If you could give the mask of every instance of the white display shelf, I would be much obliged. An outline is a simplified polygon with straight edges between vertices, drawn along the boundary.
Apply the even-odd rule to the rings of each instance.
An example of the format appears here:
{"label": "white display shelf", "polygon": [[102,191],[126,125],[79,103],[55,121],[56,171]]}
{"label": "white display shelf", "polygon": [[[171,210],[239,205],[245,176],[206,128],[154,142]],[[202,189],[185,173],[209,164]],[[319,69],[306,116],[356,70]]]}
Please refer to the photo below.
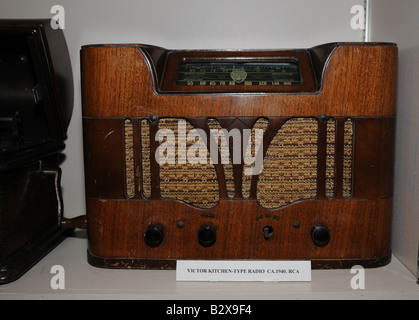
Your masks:
{"label": "white display shelf", "polygon": [[[126,270],[97,268],[88,264],[86,255],[87,245],[87,240],[83,231],[65,240],[18,280],[0,286],[0,300],[13,299],[124,299],[153,300],[266,300],[297,299],[349,299],[353,300],[366,299],[406,299],[415,300],[419,299],[419,286],[414,275],[406,269],[402,263],[394,256],[391,263],[384,267],[372,269],[365,269],[365,289],[355,290],[351,288],[351,280],[354,276],[349,269],[341,270],[312,270],[312,282],[176,282],[176,271],[170,270]],[[50,269],[55,265],[61,265],[65,272],[65,289],[51,289],[51,280],[53,276]]]}

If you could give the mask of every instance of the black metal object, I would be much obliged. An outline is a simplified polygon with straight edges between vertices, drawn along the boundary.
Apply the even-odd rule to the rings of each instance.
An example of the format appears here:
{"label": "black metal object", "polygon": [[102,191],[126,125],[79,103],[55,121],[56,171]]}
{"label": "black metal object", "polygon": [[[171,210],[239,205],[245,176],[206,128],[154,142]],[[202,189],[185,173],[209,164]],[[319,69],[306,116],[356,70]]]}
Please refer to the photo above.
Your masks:
{"label": "black metal object", "polygon": [[73,86],[72,71],[66,43],[62,30],[52,28],[49,20],[0,20],[0,201],[0,284],[11,282],[19,278],[67,236],[73,229],[62,225],[63,206],[60,185],[61,171],[60,166],[61,152],[65,147],[66,132],[70,121],[73,105]]}

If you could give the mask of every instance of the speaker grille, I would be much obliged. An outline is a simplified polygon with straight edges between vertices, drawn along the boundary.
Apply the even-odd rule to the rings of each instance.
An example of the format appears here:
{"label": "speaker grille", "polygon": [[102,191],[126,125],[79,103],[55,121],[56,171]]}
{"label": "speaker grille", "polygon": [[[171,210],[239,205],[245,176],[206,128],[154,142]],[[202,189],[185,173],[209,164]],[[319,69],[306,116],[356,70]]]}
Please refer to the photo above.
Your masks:
{"label": "speaker grille", "polygon": [[[210,155],[206,147],[206,143],[197,133],[194,140],[190,141],[186,140],[186,148],[188,159],[180,159],[178,150],[180,146],[178,136],[178,129],[186,129],[186,135],[188,136],[194,128],[190,123],[183,119],[173,118],[164,118],[159,120],[159,130],[164,129],[168,129],[175,133],[175,151],[169,148],[174,145],[168,143],[167,154],[163,154],[171,163],[160,164],[160,193],[162,198],[180,200],[195,206],[202,208],[210,208],[216,205],[219,200],[219,187],[216,173],[213,165],[210,160]],[[203,159],[204,164],[191,164],[190,161],[191,156],[199,157],[199,150],[205,150],[205,154]],[[161,147],[166,140],[163,140],[160,144]]]}
{"label": "speaker grille", "polygon": [[[263,141],[259,141],[260,137],[255,135],[255,130],[262,130],[264,134],[269,124],[269,120],[265,118],[259,118],[256,122],[252,129],[250,140],[250,145],[249,142],[245,151],[245,158],[256,157],[255,150],[255,146],[262,145],[263,147]],[[242,194],[243,198],[249,198],[251,185],[252,175],[245,175],[245,169],[251,167],[250,161],[245,160],[244,165],[242,179]]]}
{"label": "speaker grille", "polygon": [[211,130],[219,130],[221,136],[213,137],[217,139],[218,150],[221,155],[221,162],[223,165],[225,180],[227,195],[229,198],[233,198],[235,195],[235,188],[232,161],[229,148],[227,147],[227,143],[222,143],[222,139],[228,139],[225,134],[221,131],[222,127],[218,120],[214,118],[210,118],[208,121],[208,125]]}
{"label": "speaker grille", "polygon": [[345,119],[344,130],[344,145],[343,168],[343,189],[342,193],[344,198],[348,198],[351,197],[352,191],[352,169],[353,147],[353,122],[351,118]]}
{"label": "speaker grille", "polygon": [[[352,194],[352,177],[354,126],[354,119],[330,118],[324,124],[317,118],[299,118],[295,117],[272,126],[267,118],[237,120],[233,118],[220,119],[212,118],[197,121],[178,118],[162,118],[152,123],[147,119],[138,120],[139,126],[130,119],[124,120],[125,156],[125,181],[127,198],[136,198],[136,183],[144,198],[179,200],[196,207],[205,209],[215,207],[220,199],[255,199],[265,209],[275,209],[300,200],[315,199],[319,192],[328,199],[337,198],[350,198]],[[221,130],[227,126],[244,129],[251,128],[250,143],[244,153],[242,161],[249,157],[255,157],[255,145],[262,144],[264,148],[263,169],[260,175],[256,177],[245,174],[245,169],[255,164],[233,164],[231,148],[221,143],[221,139],[228,139]],[[206,137],[210,130],[216,130],[219,134],[218,149],[222,164],[217,166],[211,160],[208,144],[212,138]],[[158,151],[157,147],[162,147],[165,162],[153,166],[154,156]],[[172,133],[153,144],[155,131],[166,130]],[[141,172],[135,173],[135,157],[140,155]],[[255,141],[257,128],[263,131],[263,140]],[[139,130],[140,141],[137,140],[135,130]],[[225,193],[219,190],[222,183],[225,187]],[[191,163],[190,158],[195,159],[201,163]],[[136,155],[135,149],[139,147],[141,151]],[[323,183],[319,175],[325,174]],[[319,184],[324,183],[324,187],[319,190]],[[179,143],[182,137],[186,143]],[[173,142],[168,143],[168,136]]]}
{"label": "speaker grille", "polygon": [[126,119],[124,127],[125,145],[125,156],[126,170],[125,174],[126,180],[126,192],[128,198],[133,198],[135,195],[135,183],[134,160],[134,152],[133,143],[134,139],[133,134],[133,125],[131,119]]}
{"label": "speaker grille", "polygon": [[335,153],[336,145],[335,147],[336,137],[336,120],[333,118],[329,118],[327,122],[327,126],[326,149],[326,179],[325,194],[327,198],[333,198],[335,193]]}
{"label": "speaker grille", "polygon": [[148,120],[144,119],[141,122],[141,155],[142,177],[142,185],[143,195],[147,198],[151,196],[151,154],[150,147],[150,126]]}
{"label": "speaker grille", "polygon": [[263,170],[259,178],[259,182],[257,192],[257,197],[261,206],[265,208],[278,208],[298,200],[314,198],[317,193],[317,155],[318,121],[314,118],[294,118],[287,121],[278,131],[266,152]]}

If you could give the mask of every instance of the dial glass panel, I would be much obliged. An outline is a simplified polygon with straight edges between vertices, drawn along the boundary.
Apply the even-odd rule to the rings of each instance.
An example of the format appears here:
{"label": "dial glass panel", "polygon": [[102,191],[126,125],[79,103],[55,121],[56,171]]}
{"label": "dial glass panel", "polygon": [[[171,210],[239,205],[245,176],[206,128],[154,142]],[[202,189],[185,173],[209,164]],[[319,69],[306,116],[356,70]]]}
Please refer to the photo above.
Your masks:
{"label": "dial glass panel", "polygon": [[270,86],[285,85],[293,85],[302,83],[298,62],[293,60],[269,61],[228,61],[218,62],[200,61],[194,62],[190,61],[180,60],[178,67],[176,85],[195,86],[232,86],[236,85],[253,86],[266,85]]}

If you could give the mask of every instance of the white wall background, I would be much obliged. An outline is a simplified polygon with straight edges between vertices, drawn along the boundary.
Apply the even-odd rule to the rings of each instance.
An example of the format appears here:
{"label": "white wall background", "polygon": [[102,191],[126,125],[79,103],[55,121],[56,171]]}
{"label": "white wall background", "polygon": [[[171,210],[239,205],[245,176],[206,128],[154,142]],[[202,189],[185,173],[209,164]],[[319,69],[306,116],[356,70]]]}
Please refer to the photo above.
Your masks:
{"label": "white wall background", "polygon": [[398,257],[415,275],[418,271],[419,216],[419,89],[419,1],[415,0],[371,0],[371,19],[370,28],[371,41],[389,41],[398,43],[399,53],[397,117],[395,187],[393,223],[393,250]]}

